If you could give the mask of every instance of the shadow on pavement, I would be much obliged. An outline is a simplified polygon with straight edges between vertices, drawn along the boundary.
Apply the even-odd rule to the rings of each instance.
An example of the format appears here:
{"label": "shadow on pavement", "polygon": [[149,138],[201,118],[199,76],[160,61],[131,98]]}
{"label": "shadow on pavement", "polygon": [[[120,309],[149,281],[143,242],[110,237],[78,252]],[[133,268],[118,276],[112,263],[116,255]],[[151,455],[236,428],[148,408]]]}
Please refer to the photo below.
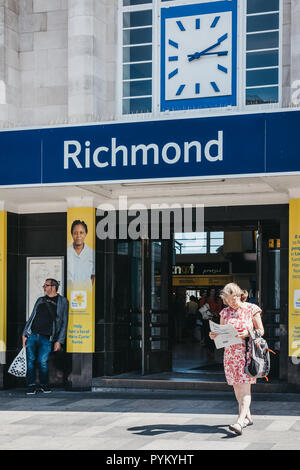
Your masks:
{"label": "shadow on pavement", "polygon": [[228,428],[228,424],[224,425],[189,425],[157,424],[155,425],[148,425],[132,427],[127,429],[129,431],[136,431],[132,433],[145,436],[154,436],[169,433],[182,432],[187,433],[210,434],[224,434],[223,439],[236,437],[238,436],[229,430],[223,428]]}

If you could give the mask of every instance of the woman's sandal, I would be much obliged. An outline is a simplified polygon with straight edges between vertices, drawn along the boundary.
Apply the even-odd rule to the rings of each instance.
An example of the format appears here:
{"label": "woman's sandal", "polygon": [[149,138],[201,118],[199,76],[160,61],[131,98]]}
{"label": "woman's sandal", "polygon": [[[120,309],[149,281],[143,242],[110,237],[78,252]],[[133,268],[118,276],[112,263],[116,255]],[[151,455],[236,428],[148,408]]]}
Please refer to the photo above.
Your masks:
{"label": "woman's sandal", "polygon": [[230,424],[229,429],[234,432],[238,435],[242,435],[243,430],[243,426],[241,425],[242,424],[236,423],[231,425]]}
{"label": "woman's sandal", "polygon": [[243,427],[245,428],[245,427],[253,425],[253,423],[252,419],[246,418],[245,418]]}

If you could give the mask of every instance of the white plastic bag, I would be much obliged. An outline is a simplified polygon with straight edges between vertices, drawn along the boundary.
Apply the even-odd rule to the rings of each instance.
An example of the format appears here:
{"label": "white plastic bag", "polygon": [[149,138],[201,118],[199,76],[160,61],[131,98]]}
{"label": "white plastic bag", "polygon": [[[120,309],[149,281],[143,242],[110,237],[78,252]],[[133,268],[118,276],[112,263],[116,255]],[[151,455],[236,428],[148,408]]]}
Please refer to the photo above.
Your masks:
{"label": "white plastic bag", "polygon": [[26,351],[26,347],[23,347],[11,364],[8,370],[9,373],[17,377],[26,377],[27,371],[27,362]]}

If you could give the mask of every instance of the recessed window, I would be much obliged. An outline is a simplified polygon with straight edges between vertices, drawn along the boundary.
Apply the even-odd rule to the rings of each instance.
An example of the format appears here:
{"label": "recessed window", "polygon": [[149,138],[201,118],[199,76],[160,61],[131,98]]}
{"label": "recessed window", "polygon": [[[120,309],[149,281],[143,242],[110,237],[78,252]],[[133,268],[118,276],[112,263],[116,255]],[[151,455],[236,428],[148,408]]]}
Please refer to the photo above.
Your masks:
{"label": "recessed window", "polygon": [[[152,56],[153,52],[152,5],[150,5],[151,9],[148,8],[152,1],[131,0],[123,1],[123,7],[129,7],[123,13],[123,39],[122,44],[123,48],[122,87],[122,114],[131,114],[148,113],[152,111]],[[138,9],[144,4],[146,9]]]}
{"label": "recessed window", "polygon": [[224,232],[219,231],[217,232],[207,232],[175,233],[174,238],[176,254],[218,254],[221,248],[224,244]]}
{"label": "recessed window", "polygon": [[246,105],[265,104],[277,103],[279,99],[279,0],[247,0],[247,24],[246,47]]}
{"label": "recessed window", "polygon": [[[160,9],[187,4],[196,4],[201,2],[196,0],[118,0],[121,8],[120,49],[120,57],[122,61],[122,67],[120,67],[119,92],[122,103],[120,107],[122,114],[131,114],[152,113],[159,109],[160,91],[159,41],[160,21]],[[246,17],[246,36],[245,40],[246,52],[242,48],[242,40],[238,45],[239,54],[245,54],[245,80],[238,81],[239,84],[244,83],[245,101],[240,106],[274,104],[279,102],[280,72],[279,74],[280,58],[280,0],[246,0],[239,3],[246,6],[244,10]],[[242,21],[241,14],[237,21]]]}

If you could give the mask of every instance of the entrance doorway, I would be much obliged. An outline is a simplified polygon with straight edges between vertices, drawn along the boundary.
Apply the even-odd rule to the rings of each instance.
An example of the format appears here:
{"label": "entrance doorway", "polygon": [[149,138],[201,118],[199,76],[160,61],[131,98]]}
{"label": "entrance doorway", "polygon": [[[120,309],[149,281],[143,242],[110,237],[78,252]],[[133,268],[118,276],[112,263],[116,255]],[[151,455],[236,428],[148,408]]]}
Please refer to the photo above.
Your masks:
{"label": "entrance doorway", "polygon": [[[249,292],[248,301],[257,303],[262,308],[266,339],[270,348],[278,353],[272,360],[272,374],[280,379],[287,369],[285,363],[279,368],[279,360],[285,360],[282,351],[287,351],[287,337],[282,335],[283,326],[287,324],[288,270],[288,206],[250,206],[239,208],[208,208],[205,214],[205,231],[201,242],[185,238],[187,234],[173,234],[171,239],[163,240],[140,239],[136,240],[107,240],[101,245],[98,240],[98,252],[103,254],[103,261],[97,265],[103,267],[96,278],[97,285],[96,294],[97,313],[96,350],[94,363],[99,371],[103,370],[106,376],[132,373],[145,375],[153,373],[180,371],[195,372],[221,370],[223,350],[209,352],[203,326],[203,316],[199,310],[211,292],[218,300],[218,292],[226,283],[234,281]],[[197,309],[186,322],[186,306],[193,296],[197,299]],[[217,312],[212,311],[214,321],[218,321],[219,305]]]}
{"label": "entrance doorway", "polygon": [[175,329],[173,340],[173,370],[177,372],[213,372],[222,370],[223,356],[223,350],[217,350],[209,337],[209,320],[219,323],[219,314],[224,306],[219,294],[221,289],[229,282],[235,282],[249,292],[248,302],[258,303],[257,280],[258,272],[257,231],[240,229],[233,231],[210,231],[199,233],[182,233],[174,234],[176,256],[172,279],[173,307]]}

